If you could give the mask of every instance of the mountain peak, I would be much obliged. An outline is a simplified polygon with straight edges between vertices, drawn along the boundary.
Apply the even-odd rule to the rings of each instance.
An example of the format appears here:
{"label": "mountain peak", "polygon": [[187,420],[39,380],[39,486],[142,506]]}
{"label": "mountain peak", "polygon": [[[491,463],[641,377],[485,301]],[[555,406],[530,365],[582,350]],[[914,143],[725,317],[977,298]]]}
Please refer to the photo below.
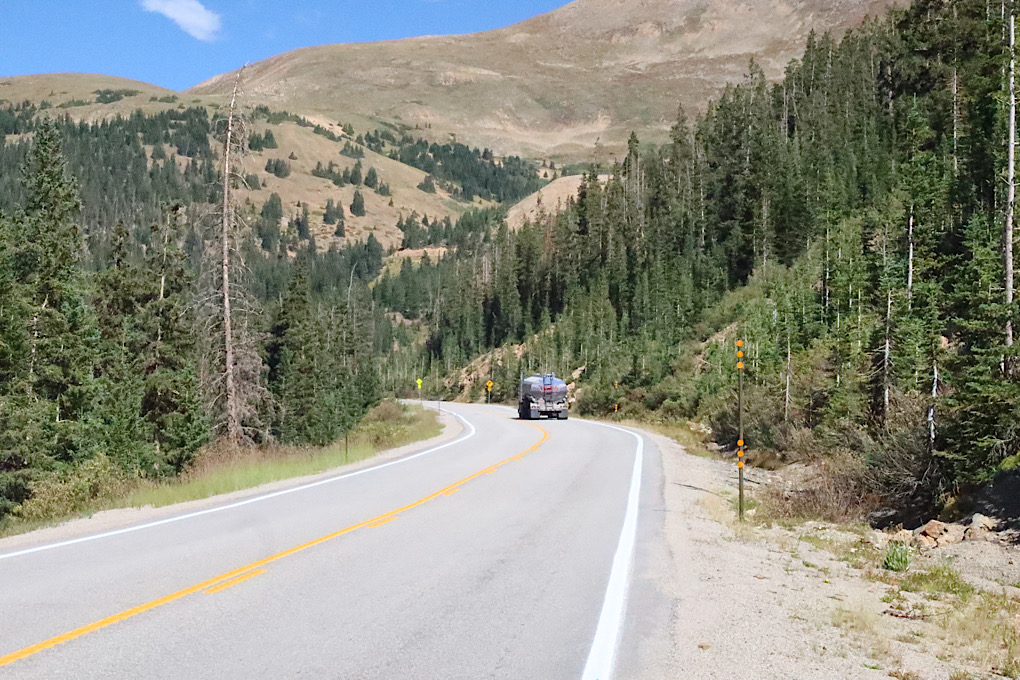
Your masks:
{"label": "mountain peak", "polygon": [[[559,9],[505,28],[462,36],[433,36],[386,42],[332,45],[300,49],[249,66],[247,91],[258,101],[339,118],[352,116],[417,129],[438,140],[456,135],[463,141],[509,153],[579,159],[587,156],[598,141],[611,151],[622,148],[631,129],[646,137],[664,137],[681,102],[688,111],[699,111],[728,84],[741,81],[752,56],[770,78],[778,78],[789,61],[800,56],[809,31],[840,33],[895,4],[898,0],[576,0]],[[233,80],[229,73],[192,88],[195,94],[224,94]]]}

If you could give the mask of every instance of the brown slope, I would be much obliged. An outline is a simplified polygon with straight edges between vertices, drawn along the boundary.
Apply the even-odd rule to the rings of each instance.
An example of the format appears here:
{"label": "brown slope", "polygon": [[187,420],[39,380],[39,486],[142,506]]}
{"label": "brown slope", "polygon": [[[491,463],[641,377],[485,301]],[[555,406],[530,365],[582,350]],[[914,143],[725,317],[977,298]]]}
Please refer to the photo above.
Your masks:
{"label": "brown slope", "polygon": [[[620,147],[631,129],[641,131],[645,137],[665,131],[674,120],[678,101],[690,110],[699,110],[728,83],[741,81],[752,56],[771,78],[778,78],[789,60],[800,56],[809,30],[842,32],[900,0],[577,0],[560,9],[504,29],[462,36],[428,37],[389,42],[320,46],[290,52],[250,66],[247,81],[248,93],[273,105],[335,117],[355,115],[422,128],[437,139],[452,134],[473,144],[535,157],[584,158],[598,139],[612,150]],[[195,94],[223,94],[229,87],[233,75],[223,74],[190,90]]]}
{"label": "brown slope", "polygon": [[[139,81],[113,76],[77,73],[55,73],[48,74],[0,77],[0,102],[19,103],[27,100],[38,104],[45,101],[58,109],[70,102],[92,102],[85,106],[76,106],[64,110],[75,113],[75,119],[88,118],[88,114],[112,105],[95,104],[96,90],[132,90],[138,93],[116,102],[117,108],[130,110],[146,107],[152,97],[162,97],[177,94],[170,90]],[[152,108],[166,108],[157,103]]]}
{"label": "brown slope", "polygon": [[[245,192],[241,199],[257,209],[274,193],[279,194],[284,204],[285,220],[300,213],[300,205],[309,205],[311,230],[320,249],[367,239],[370,233],[387,249],[400,247],[403,235],[396,225],[399,220],[414,213],[434,219],[450,218],[455,221],[466,211],[492,205],[477,199],[470,203],[455,200],[440,187],[433,195],[417,188],[426,176],[425,172],[368,150],[362,162],[365,171],[374,166],[382,182],[390,186],[391,196],[383,196],[366,187],[335,187],[330,181],[311,175],[316,163],[335,163],[338,171],[353,167],[355,161],[339,154],[344,144],[314,133],[312,129],[289,122],[271,126],[259,119],[254,128],[255,132],[273,131],[280,148],[251,153],[243,159],[244,173],[259,175],[261,188]],[[118,116],[128,116],[138,109],[150,114],[178,107],[201,106],[209,108],[211,114],[225,102],[223,97],[186,95],[146,83],[118,77],[92,74],[64,73],[0,78],[0,109],[10,103],[49,101],[51,106],[42,115],[70,116],[75,121],[94,122]],[[323,209],[329,198],[345,208],[345,238],[335,237],[335,227],[323,224]],[[264,171],[266,159],[286,159],[292,167],[292,174],[282,180]],[[96,102],[96,90],[136,90],[138,92],[115,102],[102,104]],[[356,188],[362,192],[366,206],[366,216],[352,216],[349,208]],[[312,117],[314,122],[347,140],[338,126],[327,120]],[[366,122],[359,121],[361,132],[370,130]],[[291,152],[298,158],[289,161]]]}

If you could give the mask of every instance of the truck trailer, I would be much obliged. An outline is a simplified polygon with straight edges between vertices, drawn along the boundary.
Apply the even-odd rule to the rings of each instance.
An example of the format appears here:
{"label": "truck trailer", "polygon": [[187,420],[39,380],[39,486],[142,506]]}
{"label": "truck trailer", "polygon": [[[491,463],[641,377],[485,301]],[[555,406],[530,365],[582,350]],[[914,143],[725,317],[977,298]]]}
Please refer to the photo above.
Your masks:
{"label": "truck trailer", "polygon": [[565,382],[552,374],[540,374],[521,379],[519,387],[518,413],[521,420],[538,419],[542,417],[553,418],[564,420],[568,419],[567,387]]}

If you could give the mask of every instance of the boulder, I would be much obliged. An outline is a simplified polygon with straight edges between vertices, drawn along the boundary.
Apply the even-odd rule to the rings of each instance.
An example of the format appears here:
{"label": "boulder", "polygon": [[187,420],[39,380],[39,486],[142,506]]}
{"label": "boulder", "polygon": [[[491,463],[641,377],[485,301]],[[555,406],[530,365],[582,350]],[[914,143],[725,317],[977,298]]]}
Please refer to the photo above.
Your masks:
{"label": "boulder", "polygon": [[995,529],[997,525],[997,521],[994,519],[979,513],[975,513],[970,520],[968,528],[976,528],[990,531]]}
{"label": "boulder", "polygon": [[915,535],[922,535],[936,540],[944,534],[947,530],[947,525],[940,521],[933,519],[915,531]]}
{"label": "boulder", "polygon": [[964,540],[968,541],[981,540],[996,540],[996,536],[991,535],[997,524],[996,520],[976,512],[971,518],[965,529],[964,536]]}
{"label": "boulder", "polygon": [[962,542],[965,538],[965,534],[967,527],[961,524],[945,524],[945,531],[937,539],[938,546],[948,545]]}
{"label": "boulder", "polygon": [[912,532],[906,529],[902,529],[894,533],[890,538],[890,542],[898,542],[909,546],[913,541],[914,536]]}
{"label": "boulder", "polygon": [[964,536],[964,541],[984,540],[986,536],[990,534],[989,530],[977,528],[969,527],[965,529]]}
{"label": "boulder", "polygon": [[923,533],[919,533],[913,536],[913,540],[912,542],[915,547],[921,549],[929,549],[937,547],[937,540]]}

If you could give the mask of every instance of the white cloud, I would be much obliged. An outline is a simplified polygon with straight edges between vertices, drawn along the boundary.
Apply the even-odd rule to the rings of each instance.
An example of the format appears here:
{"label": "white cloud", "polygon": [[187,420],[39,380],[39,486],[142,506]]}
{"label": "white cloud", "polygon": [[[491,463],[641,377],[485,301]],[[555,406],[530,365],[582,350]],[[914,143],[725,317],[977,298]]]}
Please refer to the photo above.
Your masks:
{"label": "white cloud", "polygon": [[145,10],[161,14],[172,20],[184,31],[196,39],[204,41],[212,41],[219,32],[221,25],[220,16],[209,10],[197,0],[142,0],[141,5]]}

